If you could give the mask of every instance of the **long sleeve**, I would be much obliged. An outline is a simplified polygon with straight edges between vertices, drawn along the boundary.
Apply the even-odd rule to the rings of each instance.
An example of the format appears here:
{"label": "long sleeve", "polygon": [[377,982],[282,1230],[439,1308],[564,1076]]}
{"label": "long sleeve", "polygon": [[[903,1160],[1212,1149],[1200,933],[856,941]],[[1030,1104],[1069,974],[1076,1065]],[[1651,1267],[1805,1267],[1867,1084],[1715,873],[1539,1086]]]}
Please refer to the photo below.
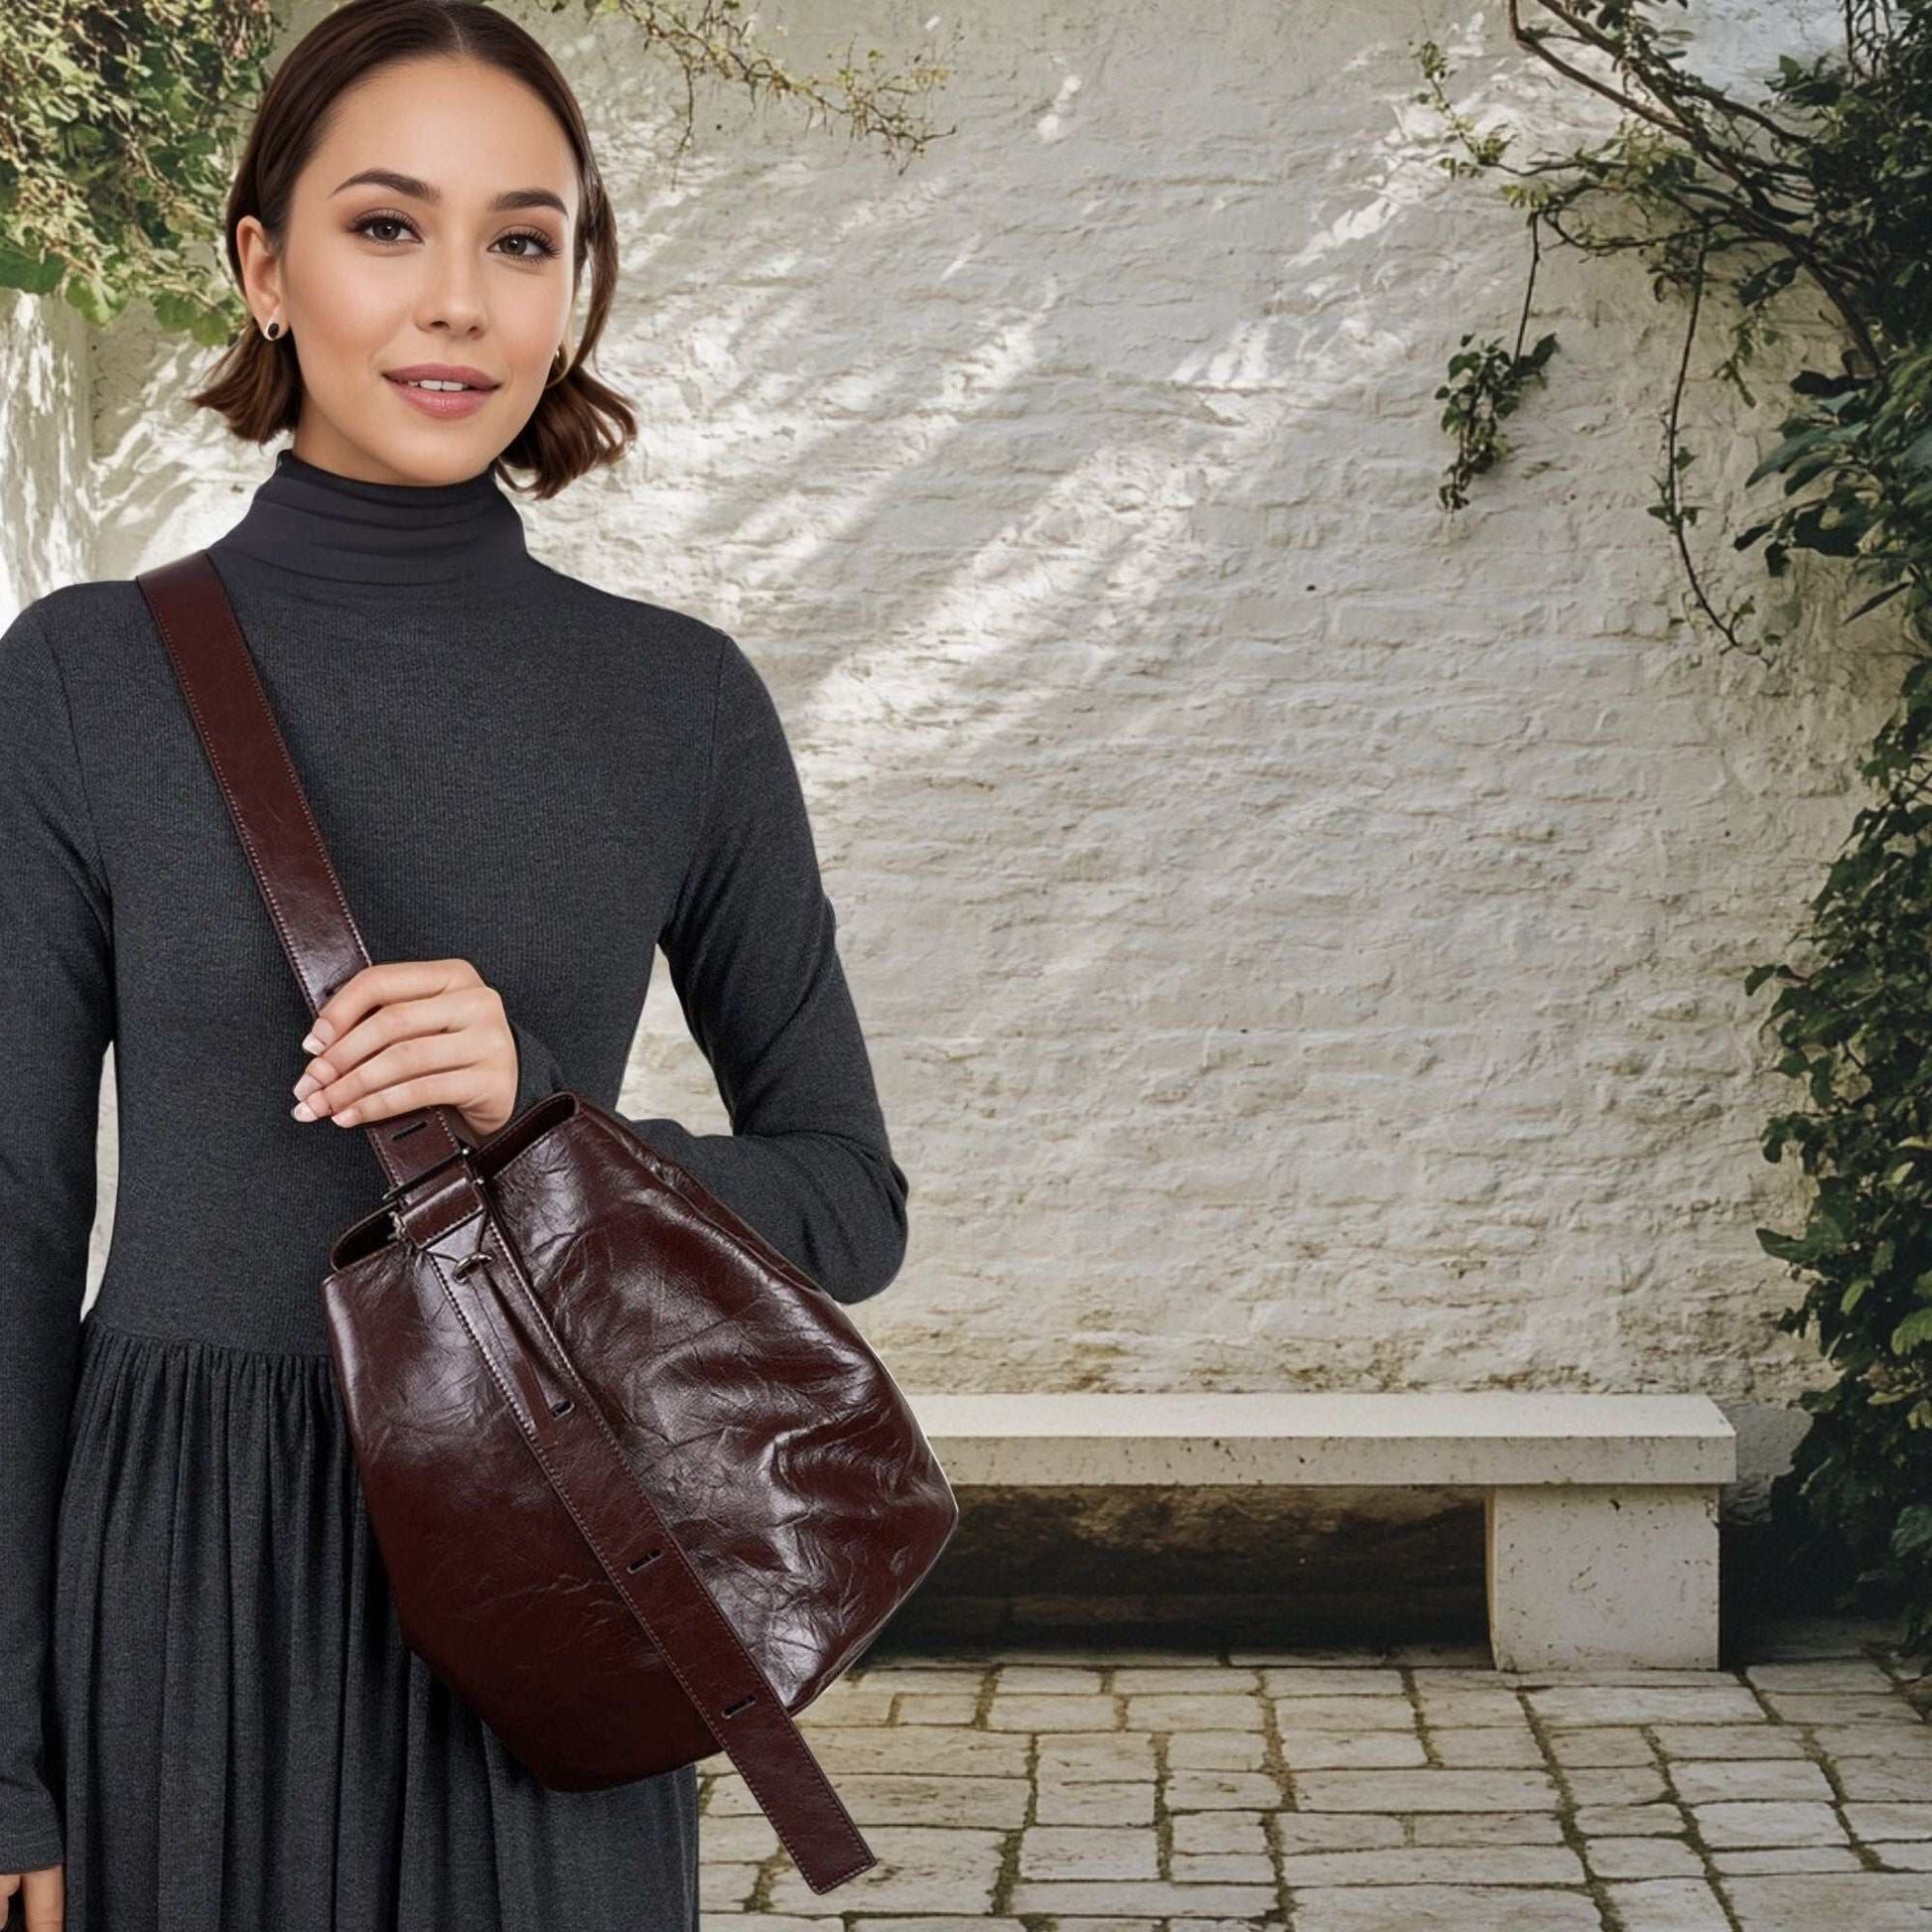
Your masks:
{"label": "long sleeve", "polygon": [[0,1561],[0,1870],[32,1869],[63,1859],[61,1818],[48,1787],[43,1718],[51,1643],[54,1543],[95,1195],[95,1138],[101,1065],[113,1032],[111,913],[60,669],[40,619],[31,605],[0,637],[0,1520],[8,1544]]}
{"label": "long sleeve", "polygon": [[[842,1304],[856,1303],[884,1291],[902,1265],[910,1184],[892,1153],[864,1037],[836,947],[834,910],[825,893],[799,778],[772,696],[736,640],[722,638],[713,699],[710,750],[696,844],[660,943],[691,1034],[713,1070],[733,1132],[698,1136],[670,1118],[630,1118],[645,1143],[680,1165]],[[517,1111],[571,1082],[540,1036],[512,1015],[519,1055]]]}

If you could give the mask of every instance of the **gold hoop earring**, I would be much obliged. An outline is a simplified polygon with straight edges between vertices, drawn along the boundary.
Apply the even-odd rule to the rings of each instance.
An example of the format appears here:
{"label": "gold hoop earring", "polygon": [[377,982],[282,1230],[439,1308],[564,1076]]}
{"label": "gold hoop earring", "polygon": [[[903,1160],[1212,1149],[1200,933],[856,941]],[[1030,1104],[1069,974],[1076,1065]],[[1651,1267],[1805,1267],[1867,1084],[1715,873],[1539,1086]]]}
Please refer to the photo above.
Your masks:
{"label": "gold hoop earring", "polygon": [[553,359],[553,372],[547,379],[543,386],[545,390],[563,380],[570,373],[570,360],[571,352],[567,344],[561,344]]}

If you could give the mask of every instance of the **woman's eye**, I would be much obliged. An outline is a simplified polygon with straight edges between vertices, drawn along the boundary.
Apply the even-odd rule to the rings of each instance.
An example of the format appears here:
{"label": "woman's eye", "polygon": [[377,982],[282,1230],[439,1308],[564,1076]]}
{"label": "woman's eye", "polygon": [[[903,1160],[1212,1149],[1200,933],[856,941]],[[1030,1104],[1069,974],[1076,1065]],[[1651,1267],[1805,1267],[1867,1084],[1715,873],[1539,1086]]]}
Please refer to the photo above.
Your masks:
{"label": "woman's eye", "polygon": [[[352,225],[351,232],[365,235],[372,227],[393,227],[408,228],[410,224],[402,216],[378,213],[365,216]],[[388,237],[370,236],[371,239],[387,239]]]}
{"label": "woman's eye", "polygon": [[500,238],[506,242],[527,242],[533,245],[529,251],[517,251],[517,259],[537,259],[556,255],[557,250],[545,233],[534,230],[513,231]]}

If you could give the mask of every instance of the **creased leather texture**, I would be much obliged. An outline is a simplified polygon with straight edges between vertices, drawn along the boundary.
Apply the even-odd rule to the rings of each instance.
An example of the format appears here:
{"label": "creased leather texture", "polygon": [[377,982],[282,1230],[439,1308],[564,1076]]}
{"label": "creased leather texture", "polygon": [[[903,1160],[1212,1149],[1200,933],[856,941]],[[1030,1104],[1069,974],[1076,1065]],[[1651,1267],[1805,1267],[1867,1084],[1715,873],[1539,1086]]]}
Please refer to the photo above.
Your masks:
{"label": "creased leather texture", "polygon": [[[842,1306],[679,1167],[585,1094],[550,1093],[473,1150],[441,1106],[365,1125],[390,1189],[333,1243],[321,1295],[358,1472],[405,1640],[546,1785],[601,1789],[727,1750],[813,1890],[826,1891],[877,1863],[792,1721],[864,1648],[928,1573],[958,1524],[956,1498],[901,1391]],[[310,1011],[368,959],[216,573],[201,551],[138,577]]]}

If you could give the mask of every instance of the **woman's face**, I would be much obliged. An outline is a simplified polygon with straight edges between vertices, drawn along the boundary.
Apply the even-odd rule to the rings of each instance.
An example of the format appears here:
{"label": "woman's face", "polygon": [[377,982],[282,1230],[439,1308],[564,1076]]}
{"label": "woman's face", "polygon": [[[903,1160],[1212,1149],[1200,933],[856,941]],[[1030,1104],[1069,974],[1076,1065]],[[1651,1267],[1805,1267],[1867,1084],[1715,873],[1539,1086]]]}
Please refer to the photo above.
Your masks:
{"label": "woman's face", "polygon": [[[339,97],[330,123],[295,185],[282,252],[272,255],[259,221],[247,216],[236,229],[246,297],[258,325],[279,320],[298,359],[303,391],[293,453],[324,468],[369,481],[426,484],[462,481],[484,470],[528,422],[572,326],[572,249],[579,212],[578,170],[563,130],[538,95],[499,69],[461,58],[441,57],[388,66]],[[461,368],[483,392],[459,395],[407,389],[398,373],[440,364]]]}

